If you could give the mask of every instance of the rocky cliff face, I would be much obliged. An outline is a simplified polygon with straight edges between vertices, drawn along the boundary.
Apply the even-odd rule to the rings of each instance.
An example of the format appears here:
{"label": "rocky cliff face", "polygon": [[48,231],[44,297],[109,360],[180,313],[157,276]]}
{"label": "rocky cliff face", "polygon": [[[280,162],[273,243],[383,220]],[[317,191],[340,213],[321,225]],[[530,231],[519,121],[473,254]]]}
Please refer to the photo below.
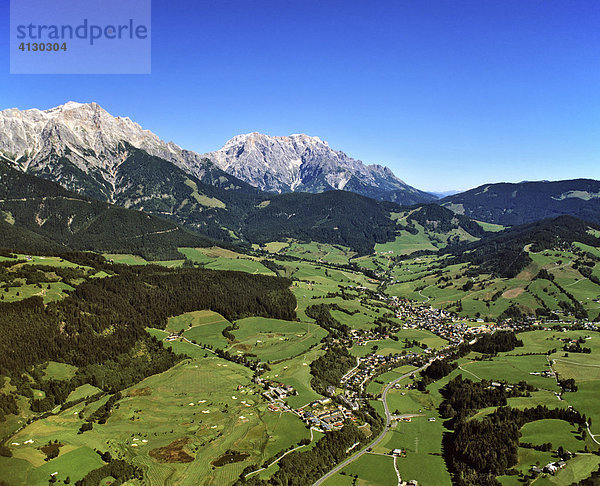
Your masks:
{"label": "rocky cliff face", "polygon": [[378,165],[367,165],[348,156],[343,152],[333,150],[328,144],[317,137],[313,137],[302,134],[295,134],[288,136],[269,136],[255,132],[237,136],[228,141],[221,149],[203,155],[225,171],[265,191],[281,192],[321,192],[334,189],[347,190],[380,199],[395,200],[390,193],[399,191],[406,194],[411,200],[409,204],[434,200],[434,196],[416,190],[395,176],[389,168]]}
{"label": "rocky cliff face", "polygon": [[164,142],[156,135],[126,117],[114,117],[95,103],[84,104],[69,102],[58,107],[44,111],[35,109],[27,110],[8,109],[0,112],[0,156],[23,171],[52,180],[71,190],[109,201],[115,201],[123,182],[119,172],[121,165],[129,157],[131,148],[139,149],[168,161],[201,180],[231,188],[241,188],[240,183],[226,174],[195,152],[185,150],[171,142]]}
{"label": "rocky cliff face", "polygon": [[36,109],[25,110],[9,109],[0,112],[0,156],[24,171],[57,182],[68,189],[112,202],[116,202],[127,181],[123,180],[121,166],[131,155],[131,149],[137,149],[170,162],[186,173],[205,183],[223,188],[252,192],[251,186],[270,192],[321,192],[334,189],[346,190],[378,199],[410,204],[432,201],[436,197],[414,189],[395,176],[388,168],[378,165],[366,165],[342,152],[331,149],[327,143],[318,138],[300,134],[283,137],[276,137],[253,133],[234,137],[219,150],[202,155],[186,150],[171,142],[166,142],[126,117],[114,117],[95,103],[84,104],[69,102],[58,107],[43,111]]}

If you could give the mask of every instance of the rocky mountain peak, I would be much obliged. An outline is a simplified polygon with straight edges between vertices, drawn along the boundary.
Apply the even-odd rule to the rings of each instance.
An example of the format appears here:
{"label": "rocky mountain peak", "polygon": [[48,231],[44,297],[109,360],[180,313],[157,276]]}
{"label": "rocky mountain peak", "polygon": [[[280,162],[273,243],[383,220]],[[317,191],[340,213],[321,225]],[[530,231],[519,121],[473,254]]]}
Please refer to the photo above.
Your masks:
{"label": "rocky mountain peak", "polygon": [[95,102],[85,103],[70,101],[62,105],[46,110],[33,109],[23,110],[12,108],[0,112],[0,157],[13,161],[21,170],[36,174],[46,174],[50,179],[50,173],[56,171],[54,166],[59,158],[62,165],[69,164],[86,174],[95,173],[104,180],[114,179],[116,170],[126,157],[127,147],[132,146],[169,161],[200,179],[214,166],[194,152],[184,150],[172,142],[166,142],[150,131],[144,129],[128,117],[113,116]]}
{"label": "rocky mountain peak", "polygon": [[[225,143],[221,149],[204,155],[225,171],[263,190],[282,193],[295,191],[318,192],[335,189],[352,191],[378,198],[388,191],[410,191],[412,200],[420,200],[419,192],[394,175],[390,169],[381,165],[365,165],[362,161],[351,158],[343,152],[332,149],[327,142],[317,137],[304,134],[294,134],[287,136],[272,136],[254,132],[234,137]],[[423,201],[433,199],[421,192]],[[390,199],[396,200],[398,196],[394,196]]]}
{"label": "rocky mountain peak", "polygon": [[410,187],[394,175],[390,169],[381,165],[366,165],[340,151],[333,150],[325,140],[301,133],[284,136],[271,136],[256,132],[239,135],[232,138],[219,150],[202,155],[183,149],[174,143],[164,141],[127,117],[113,116],[96,103],[69,102],[47,110],[11,108],[0,112],[0,157],[11,161],[22,170],[51,179],[72,190],[78,190],[82,173],[91,177],[103,187],[102,192],[111,201],[118,190],[118,169],[127,158],[130,146],[170,162],[186,172],[208,183],[234,189],[243,185],[241,180],[264,191],[281,192],[303,191],[316,193],[334,189],[351,191],[379,199],[387,199],[406,204],[429,201],[434,197]]}

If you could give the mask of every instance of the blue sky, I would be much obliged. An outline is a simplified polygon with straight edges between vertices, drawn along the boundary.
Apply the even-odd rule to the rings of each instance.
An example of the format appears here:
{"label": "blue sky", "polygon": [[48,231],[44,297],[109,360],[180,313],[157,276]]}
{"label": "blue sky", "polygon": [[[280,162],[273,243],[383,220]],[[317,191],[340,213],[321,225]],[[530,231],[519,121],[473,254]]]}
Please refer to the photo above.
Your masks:
{"label": "blue sky", "polygon": [[[426,190],[466,189],[487,182],[600,177],[600,1],[508,0],[297,1],[191,1],[152,2],[152,75],[10,75],[8,45],[0,49],[0,109],[12,107],[46,109],[68,101],[96,101],[114,115],[128,116],[165,139],[199,152],[215,150],[235,134],[257,131],[273,135],[305,133],[327,140],[331,146],[365,162],[386,164],[407,183]],[[8,0],[0,0],[0,30],[8,37]]]}

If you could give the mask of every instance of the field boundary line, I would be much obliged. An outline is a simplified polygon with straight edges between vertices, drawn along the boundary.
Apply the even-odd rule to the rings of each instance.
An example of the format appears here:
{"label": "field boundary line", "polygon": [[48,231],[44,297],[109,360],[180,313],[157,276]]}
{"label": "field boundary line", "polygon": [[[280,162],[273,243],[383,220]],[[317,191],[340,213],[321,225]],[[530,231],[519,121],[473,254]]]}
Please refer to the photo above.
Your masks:
{"label": "field boundary line", "polygon": [[289,454],[301,448],[305,447],[309,445],[313,442],[314,437],[313,432],[312,426],[310,430],[311,435],[309,444],[300,445],[286,452],[265,467],[263,467],[255,471],[249,473],[244,476],[245,479],[253,475],[269,468],[278,462],[284,457]]}
{"label": "field boundary line", "polygon": [[461,366],[460,367],[460,364],[458,368],[463,371],[472,375],[478,379],[478,380],[482,380],[483,379],[474,373],[470,371],[465,369]]}
{"label": "field boundary line", "polygon": [[590,367],[600,368],[600,365],[592,364],[581,363],[568,360],[559,358],[555,358],[552,360],[556,362],[558,361],[573,365],[579,366]]}
{"label": "field boundary line", "polygon": [[393,465],[397,476],[398,486],[400,486],[402,482],[402,479],[399,471],[397,467],[397,457],[395,454],[393,457]]}

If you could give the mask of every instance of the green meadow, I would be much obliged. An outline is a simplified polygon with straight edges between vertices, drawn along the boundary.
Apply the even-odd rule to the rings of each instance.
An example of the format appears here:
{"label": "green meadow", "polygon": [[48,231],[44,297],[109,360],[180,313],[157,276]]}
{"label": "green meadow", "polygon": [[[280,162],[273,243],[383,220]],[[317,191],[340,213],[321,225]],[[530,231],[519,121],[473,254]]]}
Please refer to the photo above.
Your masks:
{"label": "green meadow", "polygon": [[382,392],[385,385],[390,382],[398,378],[407,373],[409,373],[416,369],[413,365],[403,365],[398,367],[384,373],[371,380],[367,386],[367,390],[369,393],[378,394]]}
{"label": "green meadow", "polygon": [[142,257],[138,255],[128,254],[116,254],[106,253],[102,255],[106,258],[106,259],[115,263],[121,264],[132,265],[144,265],[151,264],[174,268],[175,267],[179,267],[183,264],[184,260],[182,259],[171,260],[151,261],[147,260]]}
{"label": "green meadow", "polygon": [[214,347],[223,349],[227,347],[227,340],[221,333],[226,327],[232,324],[219,314],[212,311],[204,310],[188,313],[170,318],[166,330],[177,333],[184,331],[183,336],[191,341],[201,344],[206,344]]}
{"label": "green meadow", "polygon": [[398,338],[398,342],[391,339],[371,341],[364,345],[354,345],[351,350],[352,354],[360,357],[365,356],[373,352],[377,354],[384,355],[406,352],[421,352],[423,348],[406,347],[404,340],[417,341],[430,348],[437,349],[441,348],[449,343],[445,340],[437,336],[428,330],[416,329],[410,329],[402,329],[395,334]]}
{"label": "green meadow", "polygon": [[262,361],[272,362],[291,358],[304,352],[318,343],[328,334],[325,330],[314,324],[257,317],[251,317],[236,321],[237,329],[231,332],[235,335],[235,340],[230,348],[231,352],[242,352],[254,354]]}
{"label": "green meadow", "polygon": [[310,348],[315,346],[328,333],[320,327],[308,322],[289,321],[259,317],[251,317],[239,320],[234,323],[238,328],[231,331],[234,337],[233,341],[228,341],[222,333],[225,328],[232,325],[218,313],[204,310],[192,312],[170,318],[165,331],[154,329],[148,331],[158,339],[163,340],[171,333],[179,333],[190,342],[180,339],[173,341],[164,341],[165,346],[170,346],[177,352],[196,357],[202,356],[209,352],[193,344],[210,346],[214,349],[223,349],[232,353],[256,355],[261,361],[272,362],[287,360],[305,352]]}
{"label": "green meadow", "polygon": [[480,361],[473,361],[463,364],[462,368],[468,373],[470,378],[475,376],[480,379],[493,380],[503,379],[511,383],[517,383],[521,381],[525,381],[539,388],[546,389],[552,391],[558,391],[559,387],[553,377],[547,377],[532,375],[529,373],[546,371],[550,370],[546,357],[542,355],[534,355],[530,356],[500,356],[490,360]]}
{"label": "green meadow", "polygon": [[276,253],[283,253],[287,255],[309,260],[319,261],[340,264],[347,264],[357,253],[346,247],[340,245],[336,245],[314,242],[297,242],[293,241],[285,244],[278,242],[267,243],[265,246],[266,250]]}
{"label": "green meadow", "polygon": [[217,270],[222,270],[241,271],[256,274],[274,275],[274,273],[263,265],[255,258],[229,250],[217,247],[209,248],[179,248],[179,252],[185,256],[191,262],[199,264],[205,268]]}
{"label": "green meadow", "polygon": [[[102,459],[92,450],[110,451],[113,457],[123,458],[143,468],[149,484],[162,484],[165,479],[178,484],[228,484],[234,481],[244,467],[252,462],[258,462],[310,435],[302,423],[294,415],[268,412],[264,403],[251,383],[251,372],[244,367],[213,357],[203,359],[186,360],[166,372],[152,376],[123,392],[123,396],[104,425],[94,424],[93,430],[77,435],[77,430],[83,422],[80,417],[88,415],[100,405],[80,403],[54,416],[32,422],[11,438],[13,455],[12,459],[0,458],[0,470],[9,470],[14,483],[28,485],[47,484],[50,474],[56,471],[58,479],[63,481],[68,475],[73,482],[80,479],[90,470],[102,465]],[[158,449],[169,450],[175,440],[183,440],[185,453],[191,458],[191,463],[156,461],[149,452]],[[215,467],[210,464],[229,449],[249,454],[248,458],[242,462]],[[56,439],[61,445],[59,457],[47,462],[38,447]]]}
{"label": "green meadow", "polygon": [[[360,478],[361,484],[370,485],[393,485],[397,484],[397,477],[393,465],[393,457],[384,455],[366,453],[350,465],[343,469],[344,473],[349,476],[357,475]],[[333,482],[328,482],[327,485],[338,484]]]}
{"label": "green meadow", "polygon": [[44,374],[47,379],[62,380],[66,380],[71,378],[76,375],[77,367],[65,363],[61,363],[53,361],[47,363],[44,369]]}
{"label": "green meadow", "polygon": [[318,347],[296,357],[270,365],[271,370],[266,372],[264,376],[266,379],[278,381],[294,387],[299,394],[290,397],[286,400],[293,408],[298,408],[323,397],[311,389],[310,382],[312,377],[310,374],[310,364],[325,352]]}
{"label": "green meadow", "polygon": [[[533,262],[515,277],[508,279],[493,278],[488,275],[480,274],[475,277],[466,276],[465,272],[470,266],[466,264],[447,265],[445,257],[433,256],[423,256],[402,261],[392,269],[393,283],[387,287],[386,292],[390,294],[404,297],[438,306],[449,307],[465,316],[480,316],[490,318],[498,318],[511,304],[516,304],[526,311],[532,313],[541,306],[541,301],[550,310],[562,314],[560,303],[570,303],[570,299],[559,288],[556,283],[582,303],[592,319],[600,314],[600,305],[594,301],[600,294],[600,286],[585,278],[571,266],[575,257],[572,252],[548,250],[540,253],[528,252]],[[535,278],[541,269],[548,271],[554,278],[554,282]],[[474,285],[467,291],[463,287],[470,279]],[[596,264],[593,271],[600,276],[600,265]],[[462,304],[461,309],[455,305],[459,300]],[[373,261],[379,261],[380,257],[375,256]]]}

